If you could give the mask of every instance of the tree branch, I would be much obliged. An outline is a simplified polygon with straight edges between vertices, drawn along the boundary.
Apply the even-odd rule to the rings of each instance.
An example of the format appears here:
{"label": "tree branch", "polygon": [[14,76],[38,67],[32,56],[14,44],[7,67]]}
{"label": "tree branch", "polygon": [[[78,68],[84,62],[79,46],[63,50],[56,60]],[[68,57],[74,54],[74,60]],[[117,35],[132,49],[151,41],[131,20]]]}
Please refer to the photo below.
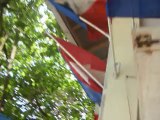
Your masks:
{"label": "tree branch", "polygon": [[[7,63],[7,75],[4,79],[4,84],[3,91],[0,102],[0,111],[1,113],[4,109],[5,103],[5,99],[7,98],[8,90],[7,92],[8,88],[10,77],[9,73],[12,67],[13,61],[15,57],[17,49],[18,37],[18,32],[16,32],[16,40],[15,40],[13,45],[12,46],[11,55],[10,53],[10,58],[8,58],[8,54],[6,52],[5,55],[6,53]],[[5,3],[7,5],[9,1],[10,0],[6,0]],[[2,22],[3,20],[3,12],[2,14]],[[3,23],[1,27],[3,28]],[[1,4],[0,4],[1,7],[3,5]],[[0,2],[1,3],[3,0]],[[5,7],[4,5],[3,7]],[[4,31],[3,29],[2,31]],[[2,35],[3,37],[3,34]]]}
{"label": "tree branch", "polygon": [[0,54],[1,52],[2,51],[6,41],[8,37],[9,36],[5,35],[4,25],[3,21],[4,23],[3,18],[3,14],[5,6],[6,7],[10,0],[0,0]]}
{"label": "tree branch", "polygon": [[7,90],[9,83],[10,77],[9,73],[12,67],[13,61],[15,57],[17,49],[16,45],[13,45],[10,57],[10,59],[8,59],[7,71],[7,75],[4,80],[4,84],[3,91],[0,103],[0,112],[2,112],[4,110],[5,100],[7,96]]}
{"label": "tree branch", "polygon": [[[10,0],[0,0],[0,38],[3,37],[4,33],[5,33],[3,23],[3,17],[4,7],[5,9]],[[1,42],[1,41],[0,40],[0,42]]]}
{"label": "tree branch", "polygon": [[0,38],[0,53],[2,51],[6,41],[8,37],[6,34],[5,36]]}
{"label": "tree branch", "polygon": [[[3,10],[4,10],[2,6],[2,4],[0,4],[0,39],[3,35]],[[1,42],[1,41],[0,40],[0,42]]]}
{"label": "tree branch", "polygon": [[40,106],[41,106],[37,98],[35,99],[36,101],[36,103],[39,110],[42,114],[43,115],[46,117],[48,117],[48,115],[42,110]]}

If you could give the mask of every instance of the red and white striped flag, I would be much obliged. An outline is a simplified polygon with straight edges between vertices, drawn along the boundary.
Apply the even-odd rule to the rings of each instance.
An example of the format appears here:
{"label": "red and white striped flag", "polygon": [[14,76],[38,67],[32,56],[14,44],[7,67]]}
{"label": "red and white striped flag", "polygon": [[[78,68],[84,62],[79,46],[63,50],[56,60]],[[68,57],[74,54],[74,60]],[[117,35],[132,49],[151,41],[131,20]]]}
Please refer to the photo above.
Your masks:
{"label": "red and white striped flag", "polygon": [[[59,38],[55,37],[54,38],[58,44],[59,42],[60,50],[60,51],[63,57],[68,64],[71,69],[73,73],[76,77],[78,81],[90,99],[94,102],[98,104],[100,104],[101,103],[102,89],[104,78],[104,76],[106,64],[103,60],[101,60],[97,57],[86,51],[81,48],[78,47]],[[81,65],[92,75],[96,78],[97,82],[90,76],[82,69],[80,65]],[[100,83],[101,84],[96,84],[98,83],[96,82]]]}

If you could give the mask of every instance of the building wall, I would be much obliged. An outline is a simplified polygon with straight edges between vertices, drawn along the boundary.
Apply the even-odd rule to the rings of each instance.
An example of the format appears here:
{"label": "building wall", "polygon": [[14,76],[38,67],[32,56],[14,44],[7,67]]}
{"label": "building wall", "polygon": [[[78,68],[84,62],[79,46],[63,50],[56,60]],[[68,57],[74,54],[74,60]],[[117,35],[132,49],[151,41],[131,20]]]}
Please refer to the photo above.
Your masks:
{"label": "building wall", "polygon": [[[136,120],[137,116],[137,89],[136,72],[136,68],[135,64],[133,46],[132,41],[132,37],[133,19],[127,18],[113,18],[112,21],[112,37],[115,53],[116,62],[120,62],[121,67],[120,68],[120,73],[118,77],[116,78],[112,75],[106,75],[105,80],[105,89],[103,94],[103,98],[101,107],[100,118],[102,120]],[[110,72],[108,68],[106,74]]]}

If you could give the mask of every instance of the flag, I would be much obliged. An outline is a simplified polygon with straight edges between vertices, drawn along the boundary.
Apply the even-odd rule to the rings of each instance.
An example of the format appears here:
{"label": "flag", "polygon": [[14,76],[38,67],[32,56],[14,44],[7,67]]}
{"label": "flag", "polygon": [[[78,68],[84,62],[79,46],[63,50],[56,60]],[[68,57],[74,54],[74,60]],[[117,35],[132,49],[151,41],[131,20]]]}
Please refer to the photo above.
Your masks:
{"label": "flag", "polygon": [[79,19],[79,15],[80,16],[84,18],[88,21],[90,22],[102,30],[107,33],[108,31],[107,13],[106,10],[106,0],[84,0],[86,1],[78,0],[49,0],[50,3],[55,6],[55,8],[66,16],[67,16],[77,23],[81,25],[83,28],[87,28],[87,32],[88,34],[89,40],[95,40],[99,39],[103,37],[103,35],[93,28],[83,22]]}
{"label": "flag", "polygon": [[95,105],[94,118],[94,120],[98,120],[99,116],[99,105],[95,104]]}
{"label": "flag", "polygon": [[75,60],[68,55],[66,51],[70,52],[69,53],[76,59],[76,62],[77,61],[88,71],[102,84],[103,84],[104,78],[105,69],[106,63],[90,53],[84,50],[83,49],[76,46],[63,40],[59,38],[54,37],[59,44],[64,48],[65,48],[65,52],[60,46],[60,51],[64,59],[68,64],[73,73],[84,90],[89,98],[94,102],[98,104],[100,104],[101,100],[102,92],[102,88],[91,78],[83,71],[79,65],[75,62]]}
{"label": "flag", "polygon": [[85,29],[86,29],[86,26],[79,18],[71,9],[66,6],[61,5],[56,3],[55,0],[48,0],[50,4],[49,5],[48,3],[49,7],[53,7],[54,6],[58,11],[62,13],[66,16],[68,17],[75,22]]}
{"label": "flag", "polygon": [[113,17],[130,17],[147,18],[160,18],[160,0],[108,0],[107,2],[107,6],[106,6],[108,10],[108,16]]}
{"label": "flag", "polygon": [[[93,24],[97,27],[99,28],[106,33],[108,33],[108,25],[106,7],[106,0],[89,0],[87,1],[92,1],[92,5],[88,7],[88,9],[84,12],[81,14],[80,15],[87,20]],[[99,32],[97,31],[93,28],[87,25],[88,31],[91,31],[88,34],[89,38],[93,40],[96,39],[94,40],[101,38],[103,35]]]}
{"label": "flag", "polygon": [[98,114],[95,114],[94,112],[94,120],[98,120]]}

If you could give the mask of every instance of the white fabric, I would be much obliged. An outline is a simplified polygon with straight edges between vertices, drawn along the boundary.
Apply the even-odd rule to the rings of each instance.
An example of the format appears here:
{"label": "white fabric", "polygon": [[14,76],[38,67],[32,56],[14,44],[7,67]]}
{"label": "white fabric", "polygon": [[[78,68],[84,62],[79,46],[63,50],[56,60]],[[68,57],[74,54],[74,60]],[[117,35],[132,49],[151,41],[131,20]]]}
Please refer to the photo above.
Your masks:
{"label": "white fabric", "polygon": [[70,62],[71,65],[80,75],[88,84],[90,84],[88,76],[75,64],[76,63]]}
{"label": "white fabric", "polygon": [[66,4],[67,3],[72,10],[77,14],[81,14],[85,12],[95,1],[96,0],[55,0],[56,2],[62,4]]}
{"label": "white fabric", "polygon": [[94,113],[97,115],[99,115],[99,110],[100,112],[99,108],[100,110],[100,106],[97,104],[95,104],[95,109]]}
{"label": "white fabric", "polygon": [[93,69],[92,70],[90,65],[85,65],[84,67],[96,78],[103,86],[104,80],[104,76],[105,72],[104,71],[100,71]]}
{"label": "white fabric", "polygon": [[[85,67],[87,71],[91,73],[102,85],[104,81],[104,72],[103,71],[99,71],[94,69],[91,69],[90,65],[86,65],[83,67]],[[71,62],[70,63],[71,65],[80,75],[89,85],[90,83],[89,82],[89,78],[87,74],[86,76],[86,74],[81,68],[80,70],[80,66],[79,68],[75,63]]]}

